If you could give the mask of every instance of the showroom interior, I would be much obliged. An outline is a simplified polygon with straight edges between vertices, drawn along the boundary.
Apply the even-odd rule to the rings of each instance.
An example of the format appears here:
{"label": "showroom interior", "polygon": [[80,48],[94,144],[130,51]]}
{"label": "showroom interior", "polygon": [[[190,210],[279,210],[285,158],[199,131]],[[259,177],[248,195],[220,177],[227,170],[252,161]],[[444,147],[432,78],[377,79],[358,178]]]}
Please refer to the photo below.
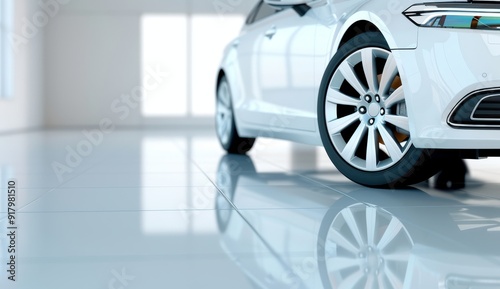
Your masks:
{"label": "showroom interior", "polygon": [[465,161],[467,167],[465,187],[453,189],[436,188],[436,177],[404,189],[372,189],[356,184],[339,173],[322,148],[261,137],[247,155],[226,154],[219,144],[214,127],[216,79],[224,49],[237,35],[257,0],[0,0],[0,149],[0,288],[16,289],[101,288],[131,289],[138,288],[445,288],[498,288],[500,284],[500,190],[498,158]]}

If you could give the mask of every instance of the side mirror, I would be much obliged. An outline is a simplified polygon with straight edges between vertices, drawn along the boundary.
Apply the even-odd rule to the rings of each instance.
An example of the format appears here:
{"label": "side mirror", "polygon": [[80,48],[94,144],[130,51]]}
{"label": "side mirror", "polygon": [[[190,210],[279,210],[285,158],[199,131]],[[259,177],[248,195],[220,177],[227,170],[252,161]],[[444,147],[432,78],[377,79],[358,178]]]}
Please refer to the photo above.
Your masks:
{"label": "side mirror", "polygon": [[311,8],[308,4],[310,3],[314,3],[316,1],[306,0],[265,0],[263,1],[269,5],[276,7],[290,7],[294,9],[301,17],[305,15]]}
{"label": "side mirror", "polygon": [[270,5],[275,6],[291,6],[298,5],[307,4],[315,1],[307,0],[264,0],[264,2]]}

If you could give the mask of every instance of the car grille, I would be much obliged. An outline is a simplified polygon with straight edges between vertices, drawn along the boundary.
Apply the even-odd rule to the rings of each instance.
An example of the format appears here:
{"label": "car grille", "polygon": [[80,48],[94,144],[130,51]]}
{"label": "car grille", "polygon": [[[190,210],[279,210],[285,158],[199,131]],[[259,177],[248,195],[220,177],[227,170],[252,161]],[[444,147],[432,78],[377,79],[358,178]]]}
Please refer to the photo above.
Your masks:
{"label": "car grille", "polygon": [[446,289],[467,289],[471,288],[478,289],[498,289],[500,286],[500,279],[493,279],[473,277],[455,276],[449,276],[446,281]]}
{"label": "car grille", "polygon": [[461,128],[500,128],[500,89],[489,89],[475,92],[464,98],[454,109],[450,115],[448,122],[451,126]]}
{"label": "car grille", "polygon": [[480,101],[480,102],[477,107],[473,113],[473,119],[482,120],[499,120],[500,118],[500,95],[495,95],[497,96],[493,96],[487,97]]}

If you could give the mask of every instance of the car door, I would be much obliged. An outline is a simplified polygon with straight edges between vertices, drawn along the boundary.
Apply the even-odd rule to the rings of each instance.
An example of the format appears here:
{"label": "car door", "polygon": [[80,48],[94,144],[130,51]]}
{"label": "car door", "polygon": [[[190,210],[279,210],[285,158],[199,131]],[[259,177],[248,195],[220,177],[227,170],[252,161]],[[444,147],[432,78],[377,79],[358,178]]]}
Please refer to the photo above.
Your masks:
{"label": "car door", "polygon": [[278,9],[261,2],[252,13],[247,22],[247,26],[240,38],[238,51],[242,82],[244,89],[244,100],[239,101],[238,114],[242,121],[265,127],[270,130],[292,129],[309,130],[315,130],[316,102],[311,98],[315,95],[313,70],[314,66],[314,37],[316,21],[311,17],[306,16],[300,17],[292,8]]}
{"label": "car door", "polygon": [[264,114],[261,119],[264,124],[275,130],[284,128],[290,129],[314,131],[316,127],[316,90],[314,84],[314,58],[315,47],[314,42],[316,30],[318,23],[316,18],[308,14],[301,16],[290,7],[274,15],[265,22],[266,29],[260,39],[257,53],[255,75],[260,92],[259,106]]}
{"label": "car door", "polygon": [[239,37],[233,44],[237,49],[238,58],[237,63],[240,73],[238,82],[241,86],[232,89],[242,89],[234,95],[233,106],[240,121],[252,125],[264,123],[260,119],[264,113],[263,104],[263,98],[259,83],[257,58],[258,60],[259,50],[270,22],[269,18],[279,11],[260,0],[247,19],[246,24]]}

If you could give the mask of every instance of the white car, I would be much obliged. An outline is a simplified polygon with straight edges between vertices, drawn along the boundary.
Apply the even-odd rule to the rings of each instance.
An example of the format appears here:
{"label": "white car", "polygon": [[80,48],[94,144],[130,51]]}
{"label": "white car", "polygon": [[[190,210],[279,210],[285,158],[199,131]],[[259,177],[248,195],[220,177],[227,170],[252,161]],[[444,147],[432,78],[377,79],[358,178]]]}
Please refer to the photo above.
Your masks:
{"label": "white car", "polygon": [[238,38],[227,46],[218,76],[216,128],[221,145],[230,153],[244,154],[250,150],[257,137],[279,138],[315,145],[322,145],[339,171],[355,182],[373,187],[410,185],[434,175],[440,164],[450,157],[476,158],[500,155],[500,1],[444,1],[424,2],[404,0],[265,0],[259,2],[249,16]]}

